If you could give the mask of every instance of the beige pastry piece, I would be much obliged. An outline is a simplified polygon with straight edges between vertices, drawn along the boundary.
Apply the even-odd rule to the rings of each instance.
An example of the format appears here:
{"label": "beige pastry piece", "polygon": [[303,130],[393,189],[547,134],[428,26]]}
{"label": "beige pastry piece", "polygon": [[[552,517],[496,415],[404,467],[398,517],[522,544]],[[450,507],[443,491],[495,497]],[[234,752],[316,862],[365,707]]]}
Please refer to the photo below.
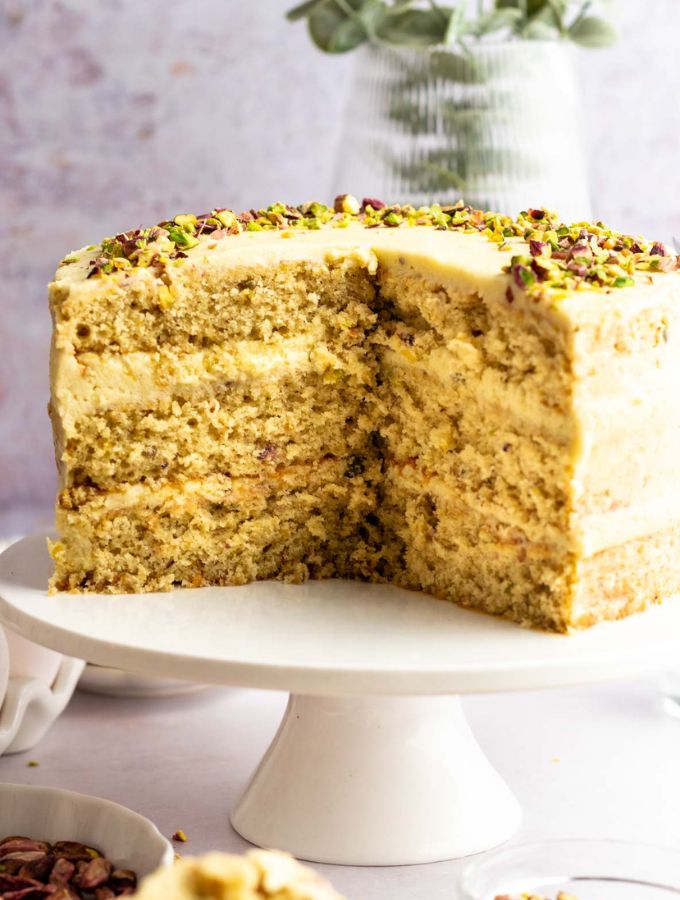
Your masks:
{"label": "beige pastry piece", "polygon": [[179,859],[173,866],[160,869],[144,879],[136,896],[141,900],[266,900],[343,900],[330,885],[311,869],[300,864],[292,856],[278,851],[252,850],[244,856],[229,855],[216,852],[200,857]]}

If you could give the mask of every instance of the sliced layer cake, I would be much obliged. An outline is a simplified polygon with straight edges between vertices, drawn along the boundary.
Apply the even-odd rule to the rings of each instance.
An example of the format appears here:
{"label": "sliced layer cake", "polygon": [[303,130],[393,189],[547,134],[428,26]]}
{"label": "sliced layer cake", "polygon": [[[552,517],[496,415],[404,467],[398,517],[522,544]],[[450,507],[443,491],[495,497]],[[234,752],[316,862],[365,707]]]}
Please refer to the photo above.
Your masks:
{"label": "sliced layer cake", "polygon": [[266,578],[349,577],[392,582],[527,624],[563,631],[631,613],[680,589],[680,518],[674,503],[680,481],[680,416],[672,402],[680,371],[680,273],[668,248],[614,233],[600,223],[565,226],[544,210],[530,210],[515,220],[463,206],[414,209],[340,197],[332,209],[319,204],[272,207],[238,216],[222,209],[200,217],[182,215],[155,228],[123,234],[64,259],[49,290],[54,323],[51,408],[61,480],[53,589],[132,593]]}

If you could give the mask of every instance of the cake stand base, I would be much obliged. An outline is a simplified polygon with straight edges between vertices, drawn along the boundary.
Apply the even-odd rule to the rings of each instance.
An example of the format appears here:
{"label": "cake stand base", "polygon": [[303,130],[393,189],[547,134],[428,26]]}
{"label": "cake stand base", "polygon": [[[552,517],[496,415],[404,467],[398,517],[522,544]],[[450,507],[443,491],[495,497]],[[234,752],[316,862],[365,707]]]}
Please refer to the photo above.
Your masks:
{"label": "cake stand base", "polygon": [[247,840],[262,847],[284,847],[296,856],[314,862],[354,865],[391,865],[425,863],[465,856],[499,845],[513,834],[522,819],[519,804],[482,752],[467,723],[458,697],[374,697],[326,698],[292,694],[280,728],[231,817],[233,827]]}

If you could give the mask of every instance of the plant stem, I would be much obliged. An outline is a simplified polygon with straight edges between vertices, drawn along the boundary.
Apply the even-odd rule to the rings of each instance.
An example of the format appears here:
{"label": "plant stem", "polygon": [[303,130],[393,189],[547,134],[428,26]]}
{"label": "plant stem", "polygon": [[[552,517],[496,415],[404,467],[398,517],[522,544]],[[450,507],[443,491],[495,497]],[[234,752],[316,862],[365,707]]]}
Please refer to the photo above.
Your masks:
{"label": "plant stem", "polygon": [[554,14],[557,21],[560,35],[566,35],[566,30],[565,25],[557,0],[547,0],[548,3],[553,11]]}
{"label": "plant stem", "polygon": [[573,22],[572,22],[570,27],[573,27],[583,19],[591,7],[592,5],[592,0],[585,0],[581,8]]}

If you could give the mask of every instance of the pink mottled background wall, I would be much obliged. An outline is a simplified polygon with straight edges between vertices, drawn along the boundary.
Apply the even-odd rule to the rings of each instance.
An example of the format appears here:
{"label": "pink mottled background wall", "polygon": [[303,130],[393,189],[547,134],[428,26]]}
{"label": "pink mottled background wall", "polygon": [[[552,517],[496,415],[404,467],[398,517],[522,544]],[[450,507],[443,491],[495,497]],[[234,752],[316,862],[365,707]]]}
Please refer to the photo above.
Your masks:
{"label": "pink mottled background wall", "polygon": [[[327,59],[313,50],[302,29],[283,22],[284,0],[121,0],[95,3],[90,0],[0,0],[0,489],[0,537],[49,522],[54,484],[51,442],[46,412],[49,327],[44,290],[57,260],[67,252],[104,235],[182,210],[222,205],[245,207],[283,197],[295,201],[332,192],[334,161],[340,146],[345,95],[353,58]],[[596,214],[624,229],[649,232],[665,239],[680,235],[680,53],[680,2],[676,0],[620,0],[622,41],[614,50],[575,53],[589,134],[593,196]]]}

